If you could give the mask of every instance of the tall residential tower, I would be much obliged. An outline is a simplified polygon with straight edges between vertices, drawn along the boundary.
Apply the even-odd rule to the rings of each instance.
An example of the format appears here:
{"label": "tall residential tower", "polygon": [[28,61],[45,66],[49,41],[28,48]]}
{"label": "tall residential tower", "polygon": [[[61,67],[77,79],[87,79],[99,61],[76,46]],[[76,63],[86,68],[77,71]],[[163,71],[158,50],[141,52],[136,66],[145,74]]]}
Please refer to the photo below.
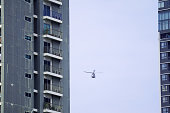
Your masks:
{"label": "tall residential tower", "polygon": [[160,42],[160,77],[161,87],[160,85],[161,91],[161,113],[170,113],[170,0],[159,0],[158,3],[158,27]]}
{"label": "tall residential tower", "polygon": [[69,77],[69,0],[1,0],[0,10],[1,20],[0,30],[1,42],[0,46],[1,50],[1,61],[0,65],[1,71],[1,76],[0,91],[1,101],[0,105],[1,109],[1,113],[70,113]]}

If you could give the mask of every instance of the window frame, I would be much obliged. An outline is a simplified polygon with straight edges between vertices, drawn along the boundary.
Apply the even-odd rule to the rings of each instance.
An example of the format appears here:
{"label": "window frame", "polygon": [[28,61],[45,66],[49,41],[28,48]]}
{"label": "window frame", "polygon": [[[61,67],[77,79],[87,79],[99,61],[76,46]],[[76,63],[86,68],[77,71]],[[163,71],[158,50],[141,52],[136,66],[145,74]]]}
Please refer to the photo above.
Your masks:
{"label": "window frame", "polygon": [[31,92],[25,92],[25,97],[31,98],[32,96]]}
{"label": "window frame", "polygon": [[[32,22],[32,18],[28,16],[25,16],[25,21],[26,21],[30,23]],[[26,19],[30,19],[30,21],[28,20]]]}

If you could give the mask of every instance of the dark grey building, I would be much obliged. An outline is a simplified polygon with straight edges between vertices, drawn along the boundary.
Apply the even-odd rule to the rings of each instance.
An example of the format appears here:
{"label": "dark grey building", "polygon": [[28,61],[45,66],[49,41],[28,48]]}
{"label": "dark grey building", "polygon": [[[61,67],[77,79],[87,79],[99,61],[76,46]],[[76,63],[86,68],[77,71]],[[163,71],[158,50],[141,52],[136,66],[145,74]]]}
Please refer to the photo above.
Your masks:
{"label": "dark grey building", "polygon": [[0,11],[1,9],[1,23],[0,27],[1,33],[1,45],[0,43],[1,51],[1,61],[0,65],[1,69],[1,84],[0,82],[1,90],[1,104],[0,102],[1,109],[1,113],[70,113],[70,109],[69,80],[69,42],[69,0],[1,0]]}
{"label": "dark grey building", "polygon": [[160,78],[161,100],[161,113],[170,113],[170,0],[159,0],[158,3],[158,27],[160,43]]}

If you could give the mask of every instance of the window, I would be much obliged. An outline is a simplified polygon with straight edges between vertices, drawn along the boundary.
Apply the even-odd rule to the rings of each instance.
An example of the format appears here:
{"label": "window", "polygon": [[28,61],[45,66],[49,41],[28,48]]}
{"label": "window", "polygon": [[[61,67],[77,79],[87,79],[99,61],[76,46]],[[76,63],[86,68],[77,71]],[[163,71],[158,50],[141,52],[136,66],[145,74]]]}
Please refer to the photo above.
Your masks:
{"label": "window", "polygon": [[162,102],[164,103],[168,102],[168,97],[162,97]]}
{"label": "window", "polygon": [[168,80],[168,75],[165,75],[165,74],[161,76],[162,81],[164,81]]}
{"label": "window", "polygon": [[162,108],[162,113],[168,113],[168,108]]}
{"label": "window", "polygon": [[167,65],[168,66],[167,64],[161,64],[162,71],[163,70],[164,70],[168,69]]}
{"label": "window", "polygon": [[161,86],[162,88],[163,93],[164,92],[168,90],[168,86],[167,85],[163,85]]}
{"label": "window", "polygon": [[49,34],[50,32],[50,24],[48,24],[44,23],[44,34]]}
{"label": "window", "polygon": [[31,74],[25,73],[25,77],[27,78],[31,78]]}
{"label": "window", "polygon": [[166,48],[167,46],[167,42],[161,42],[161,48]]}
{"label": "window", "polygon": [[165,30],[170,29],[169,27],[170,25],[170,21],[169,23],[170,17],[170,11],[166,11],[162,12],[159,12],[158,17],[158,26],[159,24],[158,28],[160,28],[157,30],[161,31],[159,30]]}
{"label": "window", "polygon": [[[170,38],[170,33],[163,33],[165,34],[161,34],[160,37],[162,39],[166,38]],[[170,20],[169,19],[169,21],[170,21]]]}
{"label": "window", "polygon": [[51,82],[49,79],[44,79],[44,90],[50,90],[51,88],[50,89],[51,84],[50,86]]}
{"label": "window", "polygon": [[50,103],[50,98],[44,97],[44,102],[46,103]]}
{"label": "window", "polygon": [[44,16],[50,16],[50,6],[44,5]]}
{"label": "window", "polygon": [[25,20],[29,22],[31,22],[31,18],[26,16],[25,15]]}
{"label": "window", "polygon": [[24,0],[29,3],[32,1],[28,0]]}
{"label": "window", "polygon": [[27,97],[31,97],[31,93],[25,92],[25,96]]}
{"label": "window", "polygon": [[166,59],[167,57],[167,53],[161,53],[161,59]]}
{"label": "window", "polygon": [[165,4],[164,5],[164,1],[160,1],[158,4],[158,8],[163,8]]}
{"label": "window", "polygon": [[50,47],[50,43],[46,42],[44,42],[44,52],[50,53],[51,52]]}
{"label": "window", "polygon": [[50,61],[44,60],[44,70],[46,71],[50,71],[50,63],[51,65]]}
{"label": "window", "polygon": [[31,37],[26,35],[25,34],[25,39],[29,41],[31,41]]}
{"label": "window", "polygon": [[25,58],[30,59],[31,59],[31,55],[26,54],[25,57]]}

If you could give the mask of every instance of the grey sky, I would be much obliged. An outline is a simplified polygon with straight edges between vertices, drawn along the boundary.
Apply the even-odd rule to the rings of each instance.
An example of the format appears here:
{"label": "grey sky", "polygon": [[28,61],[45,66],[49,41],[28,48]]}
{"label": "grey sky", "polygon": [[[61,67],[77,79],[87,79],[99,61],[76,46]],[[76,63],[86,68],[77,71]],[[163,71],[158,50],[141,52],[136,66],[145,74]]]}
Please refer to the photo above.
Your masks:
{"label": "grey sky", "polygon": [[[159,48],[157,28],[157,0],[82,0],[70,0],[70,14],[71,56],[71,113],[160,113],[159,92]],[[83,71],[90,71],[94,69],[104,73],[98,74],[96,79],[91,79],[89,75],[84,73]]]}

